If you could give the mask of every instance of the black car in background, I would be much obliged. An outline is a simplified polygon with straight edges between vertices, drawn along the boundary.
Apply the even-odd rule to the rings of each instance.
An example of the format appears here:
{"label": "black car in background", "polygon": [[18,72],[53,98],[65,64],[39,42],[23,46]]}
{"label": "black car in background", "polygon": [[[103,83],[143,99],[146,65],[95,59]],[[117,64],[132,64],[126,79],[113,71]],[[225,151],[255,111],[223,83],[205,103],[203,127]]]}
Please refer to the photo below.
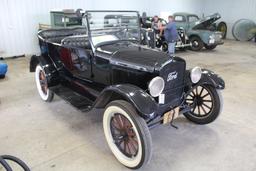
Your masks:
{"label": "black car in background", "polygon": [[[36,87],[42,100],[48,102],[52,101],[54,94],[56,94],[64,99],[80,110],[86,112],[95,108],[104,109],[103,120],[104,133],[108,144],[111,150],[119,162],[129,168],[135,169],[139,168],[150,161],[152,150],[152,144],[151,135],[149,129],[159,124],[172,124],[174,119],[181,113],[190,120],[198,124],[207,124],[214,121],[221,114],[222,102],[221,90],[226,86],[223,79],[210,70],[195,67],[191,69],[186,69],[186,61],[179,57],[172,57],[163,52],[144,47],[140,44],[141,38],[139,16],[138,12],[134,11],[86,11],[82,18],[86,21],[86,26],[77,28],[68,28],[44,30],[38,33],[41,52],[41,56],[32,56],[31,61],[30,70],[35,72]],[[112,25],[106,22],[106,17],[111,15],[136,18],[132,23],[121,20],[118,25]]]}

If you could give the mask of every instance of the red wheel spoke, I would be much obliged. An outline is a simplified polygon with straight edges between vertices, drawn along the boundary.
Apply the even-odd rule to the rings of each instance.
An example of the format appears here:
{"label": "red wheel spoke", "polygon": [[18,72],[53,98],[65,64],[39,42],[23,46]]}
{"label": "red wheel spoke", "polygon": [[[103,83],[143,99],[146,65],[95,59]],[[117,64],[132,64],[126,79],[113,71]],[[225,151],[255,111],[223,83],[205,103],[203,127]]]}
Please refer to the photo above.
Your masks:
{"label": "red wheel spoke", "polygon": [[127,153],[127,143],[128,142],[124,141],[124,152]]}
{"label": "red wheel spoke", "polygon": [[121,152],[125,155],[130,158],[137,154],[138,150],[138,143],[137,138],[132,125],[131,123],[124,115],[120,114],[117,113],[116,115],[115,113],[111,121],[110,126],[113,139],[115,143],[115,144]]}
{"label": "red wheel spoke", "polygon": [[131,151],[129,142],[126,142],[128,151],[127,150],[128,154],[132,155],[132,152]]}
{"label": "red wheel spoke", "polygon": [[123,128],[124,126],[123,120],[121,115],[118,115],[119,125],[120,123],[120,128]]}
{"label": "red wheel spoke", "polygon": [[135,140],[131,138],[130,140],[130,144],[131,144],[135,152],[139,149],[136,148],[138,148],[138,144],[136,140],[135,142]]}
{"label": "red wheel spoke", "polygon": [[120,123],[116,120],[116,116],[113,117],[113,123],[114,121],[113,127],[114,125],[116,129],[120,130],[121,128],[121,127]]}

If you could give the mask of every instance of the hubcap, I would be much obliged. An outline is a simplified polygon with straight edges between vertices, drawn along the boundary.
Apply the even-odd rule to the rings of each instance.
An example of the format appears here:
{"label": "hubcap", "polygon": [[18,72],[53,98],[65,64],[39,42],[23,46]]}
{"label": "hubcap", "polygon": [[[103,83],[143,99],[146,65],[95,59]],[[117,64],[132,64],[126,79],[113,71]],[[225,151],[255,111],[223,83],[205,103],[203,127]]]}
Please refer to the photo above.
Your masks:
{"label": "hubcap", "polygon": [[39,73],[39,77],[40,85],[42,90],[45,95],[47,94],[47,89],[48,89],[46,76],[45,75],[43,71],[41,70]]}
{"label": "hubcap", "polygon": [[187,96],[186,101],[186,103],[192,107],[190,113],[198,117],[204,117],[208,115],[212,112],[213,106],[213,96],[212,94],[207,87],[202,86],[198,86]]}
{"label": "hubcap", "polygon": [[199,43],[197,41],[193,41],[193,45],[194,47],[198,47]]}
{"label": "hubcap", "polygon": [[124,116],[120,114],[114,114],[114,115],[111,119],[110,126],[111,124],[111,133],[115,143],[119,150],[126,156],[131,158],[136,156],[138,152],[138,148],[139,146],[137,137],[133,127],[129,120]]}

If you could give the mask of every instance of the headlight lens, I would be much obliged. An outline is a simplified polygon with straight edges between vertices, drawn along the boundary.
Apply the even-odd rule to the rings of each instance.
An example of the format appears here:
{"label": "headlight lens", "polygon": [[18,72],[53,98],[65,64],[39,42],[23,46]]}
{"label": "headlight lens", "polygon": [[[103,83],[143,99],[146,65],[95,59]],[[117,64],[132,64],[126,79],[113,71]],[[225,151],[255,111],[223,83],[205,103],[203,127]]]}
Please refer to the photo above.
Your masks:
{"label": "headlight lens", "polygon": [[190,75],[192,83],[196,84],[197,83],[200,81],[202,75],[202,71],[200,67],[196,67],[192,69]]}
{"label": "headlight lens", "polygon": [[156,97],[157,97],[161,94],[164,89],[165,83],[162,77],[156,76],[158,77],[153,78],[150,82],[148,88],[151,95],[151,96]]}

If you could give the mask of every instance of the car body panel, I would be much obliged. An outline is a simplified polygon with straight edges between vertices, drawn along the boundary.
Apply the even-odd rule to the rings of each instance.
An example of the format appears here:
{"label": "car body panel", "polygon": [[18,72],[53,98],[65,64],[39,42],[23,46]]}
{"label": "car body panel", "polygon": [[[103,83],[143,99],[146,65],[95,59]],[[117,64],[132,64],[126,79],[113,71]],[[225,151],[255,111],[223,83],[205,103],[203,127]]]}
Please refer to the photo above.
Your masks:
{"label": "car body panel", "polygon": [[[222,39],[222,34],[221,32],[213,31],[209,28],[214,22],[221,18],[220,14],[216,13],[212,15],[205,17],[201,19],[196,15],[187,13],[180,12],[178,13],[174,13],[173,15],[175,19],[176,24],[178,27],[182,27],[186,30],[189,37],[196,36],[200,38],[203,42],[204,44],[209,45],[220,45],[224,43]],[[196,20],[194,21],[190,21],[189,18],[192,17]],[[211,37],[213,37],[214,41],[210,41]],[[178,20],[182,18],[184,19],[182,20]],[[198,18],[198,20],[195,19]]]}

